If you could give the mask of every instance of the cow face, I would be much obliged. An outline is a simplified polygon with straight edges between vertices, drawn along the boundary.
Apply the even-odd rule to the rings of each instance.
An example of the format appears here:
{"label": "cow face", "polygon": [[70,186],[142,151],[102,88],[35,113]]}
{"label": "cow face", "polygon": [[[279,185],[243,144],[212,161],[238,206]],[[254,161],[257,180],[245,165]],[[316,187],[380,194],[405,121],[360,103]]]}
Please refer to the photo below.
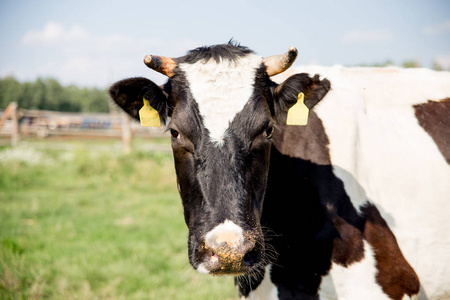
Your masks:
{"label": "cow face", "polygon": [[193,50],[187,56],[167,61],[158,57],[159,63],[153,68],[169,76],[169,81],[161,88],[145,78],[133,78],[121,81],[111,87],[110,93],[115,102],[137,120],[144,96],[150,101],[150,105],[158,111],[162,122],[166,122],[172,137],[172,145],[179,190],[183,203],[185,219],[189,230],[189,258],[193,267],[202,273],[223,274],[243,274],[262,268],[266,264],[264,237],[260,224],[262,208],[268,172],[272,133],[277,123],[285,121],[286,111],[296,102],[298,93],[305,92],[305,104],[311,108],[329,91],[329,82],[325,80],[320,81],[318,76],[311,78],[306,74],[296,74],[280,85],[273,83],[268,76],[273,73],[263,60],[246,48],[228,44]]}

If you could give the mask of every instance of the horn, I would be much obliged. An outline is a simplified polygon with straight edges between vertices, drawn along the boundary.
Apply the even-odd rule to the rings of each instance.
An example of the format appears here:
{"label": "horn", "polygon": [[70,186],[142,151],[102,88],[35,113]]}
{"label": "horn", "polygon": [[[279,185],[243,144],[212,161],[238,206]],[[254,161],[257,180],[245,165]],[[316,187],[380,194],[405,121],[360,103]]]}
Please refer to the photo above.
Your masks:
{"label": "horn", "polygon": [[297,57],[298,53],[298,50],[294,47],[290,47],[287,52],[281,55],[275,55],[268,57],[263,58],[263,62],[265,65],[267,69],[267,73],[269,76],[273,76],[283,72],[289,68],[293,63]]}
{"label": "horn", "polygon": [[174,75],[174,69],[176,68],[177,64],[175,60],[171,58],[162,56],[150,55],[146,55],[144,58],[144,62],[147,66],[148,67],[160,73],[169,77],[175,76]]}

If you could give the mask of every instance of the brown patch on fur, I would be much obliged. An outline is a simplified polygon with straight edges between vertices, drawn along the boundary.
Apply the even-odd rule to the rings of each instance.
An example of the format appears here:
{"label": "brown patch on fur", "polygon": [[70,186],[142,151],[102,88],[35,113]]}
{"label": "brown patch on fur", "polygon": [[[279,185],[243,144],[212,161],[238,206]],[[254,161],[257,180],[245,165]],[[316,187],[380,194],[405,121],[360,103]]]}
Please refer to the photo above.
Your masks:
{"label": "brown patch on fur", "polygon": [[364,257],[364,250],[363,237],[361,231],[338,216],[335,216],[333,219],[334,224],[339,233],[340,237],[334,239],[333,244],[332,261],[336,263],[345,267],[349,266],[353,263],[361,261]]}
{"label": "brown patch on fur", "polygon": [[376,279],[386,294],[394,300],[401,300],[406,295],[414,295],[419,293],[420,285],[418,277],[413,269],[405,259],[398,245],[395,237],[375,206],[368,204],[361,208],[363,216],[366,220],[364,232],[364,237],[374,249],[374,254],[376,262],[376,267],[378,271]]}
{"label": "brown patch on fur", "polygon": [[449,165],[450,163],[450,98],[446,98],[440,101],[432,101],[430,100],[426,103],[414,105],[415,113],[420,125],[432,138],[440,151]]}

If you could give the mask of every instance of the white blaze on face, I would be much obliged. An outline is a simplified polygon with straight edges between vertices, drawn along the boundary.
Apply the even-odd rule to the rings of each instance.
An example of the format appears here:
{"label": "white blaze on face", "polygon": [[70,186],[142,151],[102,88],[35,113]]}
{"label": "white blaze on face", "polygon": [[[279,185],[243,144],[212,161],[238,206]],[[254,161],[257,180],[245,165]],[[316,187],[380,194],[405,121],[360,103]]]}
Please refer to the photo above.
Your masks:
{"label": "white blaze on face", "polygon": [[262,58],[253,54],[249,54],[241,58],[236,59],[235,61],[224,59],[217,63],[213,58],[207,61],[201,60],[193,64],[182,63],[179,66],[186,74],[191,93],[198,105],[200,113],[203,119],[204,125],[209,131],[211,140],[219,145],[223,144],[225,135],[230,123],[234,118],[236,114],[240,112],[253,94],[256,71],[261,66]]}
{"label": "white blaze on face", "polygon": [[243,243],[244,239],[243,234],[243,229],[230,220],[225,220],[224,222],[218,225],[212,230],[206,234],[205,239],[206,244],[213,245],[217,243],[218,244],[225,242],[231,247],[236,247]]}

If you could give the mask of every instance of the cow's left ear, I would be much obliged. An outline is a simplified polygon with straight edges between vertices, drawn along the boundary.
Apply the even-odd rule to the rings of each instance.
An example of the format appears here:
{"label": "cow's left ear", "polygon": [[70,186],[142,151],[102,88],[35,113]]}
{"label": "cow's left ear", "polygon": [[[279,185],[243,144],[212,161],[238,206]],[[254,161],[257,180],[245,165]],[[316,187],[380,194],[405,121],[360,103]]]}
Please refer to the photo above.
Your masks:
{"label": "cow's left ear", "polygon": [[305,96],[304,104],[311,110],[327,93],[331,87],[330,81],[326,79],[320,80],[319,74],[312,77],[305,73],[293,75],[275,88],[273,92],[275,103],[275,118],[279,121],[285,122],[287,112],[293,105],[297,103],[299,93],[303,92]]}

